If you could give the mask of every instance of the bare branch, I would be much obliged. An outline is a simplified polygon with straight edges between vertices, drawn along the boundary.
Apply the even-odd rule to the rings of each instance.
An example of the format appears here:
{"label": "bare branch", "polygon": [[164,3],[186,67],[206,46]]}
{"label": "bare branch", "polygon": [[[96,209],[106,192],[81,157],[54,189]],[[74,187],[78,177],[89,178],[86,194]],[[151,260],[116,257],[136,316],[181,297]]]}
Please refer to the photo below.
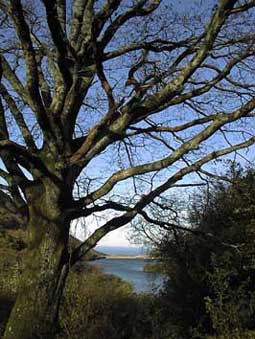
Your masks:
{"label": "bare branch", "polygon": [[135,175],[144,174],[150,172],[159,170],[167,167],[174,163],[181,158],[186,154],[192,150],[196,149],[200,144],[214,134],[218,130],[227,123],[233,122],[239,118],[246,115],[252,111],[255,107],[255,98],[254,98],[240,109],[230,114],[220,114],[215,116],[212,123],[202,131],[186,142],[182,144],[179,148],[174,151],[168,156],[163,159],[154,162],[132,167],[115,173],[107,180],[105,184],[96,191],[89,196],[83,199],[81,202],[86,204],[93,203],[93,202],[109,192],[115,185],[117,183],[123,180],[131,177]]}
{"label": "bare branch", "polygon": [[56,0],[52,1],[48,0],[42,0],[45,6],[47,17],[47,19],[52,38],[57,50],[57,62],[65,83],[68,88],[70,88],[73,82],[72,77],[70,70],[70,66],[72,65],[73,61],[71,57],[70,48],[68,40],[65,33],[65,1],[60,1],[56,2]]}
{"label": "bare branch", "polygon": [[12,113],[25,141],[28,148],[34,151],[37,149],[31,133],[28,128],[25,121],[21,111],[18,108],[15,102],[5,87],[5,86],[0,83],[0,95],[2,95]]}
{"label": "bare branch", "polygon": [[225,155],[237,150],[251,146],[255,143],[255,136],[246,141],[221,150],[210,153],[193,164],[182,169],[177,172],[171,177],[163,184],[144,196],[136,203],[134,207],[130,208],[127,212],[122,215],[118,217],[113,218],[107,222],[99,228],[87,239],[77,248],[73,252],[71,259],[72,265],[76,262],[98,243],[98,241],[104,237],[108,233],[125,225],[130,222],[147,206],[157,197],[169,189],[177,182],[181,179],[188,174],[198,170],[205,164],[209,161]]}
{"label": "bare branch", "polygon": [[210,52],[216,38],[219,32],[237,1],[231,0],[223,0],[215,12],[205,32],[205,36],[202,44],[193,57],[175,78],[160,91],[155,94],[150,96],[143,101],[142,105],[144,112],[150,112],[159,111],[158,106],[161,109],[166,108],[171,99],[177,94],[181,92],[183,85],[187,80],[202,63]]}
{"label": "bare branch", "polygon": [[38,122],[43,126],[47,127],[46,119],[46,115],[40,94],[39,87],[39,80],[37,66],[36,58],[34,48],[30,37],[30,33],[29,28],[25,20],[22,5],[20,0],[12,0],[10,3],[10,8],[11,16],[14,21],[20,41],[22,45],[23,52],[26,65],[26,85],[29,95],[30,100],[36,113],[38,118]]}
{"label": "bare branch", "polygon": [[134,17],[140,17],[145,16],[151,13],[159,6],[161,0],[157,0],[151,1],[147,7],[143,7],[150,1],[146,0],[139,0],[136,5],[128,11],[123,14],[119,15],[107,28],[100,42],[100,46],[101,46],[103,50],[105,46],[111,41],[118,29],[122,26],[129,20]]}

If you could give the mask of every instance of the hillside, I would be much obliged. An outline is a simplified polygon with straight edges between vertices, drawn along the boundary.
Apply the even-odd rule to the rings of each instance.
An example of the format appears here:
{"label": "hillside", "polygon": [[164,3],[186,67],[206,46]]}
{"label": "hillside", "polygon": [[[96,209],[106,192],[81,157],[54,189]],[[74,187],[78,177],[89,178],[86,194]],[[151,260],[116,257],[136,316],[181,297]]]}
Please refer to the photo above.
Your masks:
{"label": "hillside", "polygon": [[[81,260],[84,261],[89,261],[93,260],[102,259],[106,257],[106,255],[105,254],[100,252],[93,249]],[[74,248],[80,245],[81,243],[82,242],[78,239],[72,236],[70,236],[70,241],[69,239],[70,245],[73,249]]]}

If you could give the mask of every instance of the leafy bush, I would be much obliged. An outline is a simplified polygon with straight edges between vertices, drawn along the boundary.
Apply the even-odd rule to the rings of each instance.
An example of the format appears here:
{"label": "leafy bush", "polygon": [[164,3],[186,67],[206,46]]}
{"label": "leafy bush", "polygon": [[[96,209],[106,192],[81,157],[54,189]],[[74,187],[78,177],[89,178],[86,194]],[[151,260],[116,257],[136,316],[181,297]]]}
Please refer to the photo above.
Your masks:
{"label": "leafy bush", "polygon": [[134,293],[132,285],[115,276],[110,275],[106,275],[99,271],[90,273],[82,274],[72,273],[69,278],[60,312],[60,324],[62,331],[58,338],[87,339],[118,339],[151,339],[168,338],[167,329],[164,325],[159,303],[157,297],[149,294],[138,294]]}
{"label": "leafy bush", "polygon": [[[234,258],[223,257],[221,262],[216,263],[213,272],[209,274],[209,281],[211,285],[213,294],[206,298],[206,307],[211,319],[213,328],[216,333],[220,334],[227,339],[240,339],[251,338],[251,332],[246,332],[247,329],[254,328],[255,296],[255,288],[254,284],[255,272],[244,270],[240,261],[240,257],[237,252],[235,255],[235,266],[233,266],[233,262]],[[238,261],[240,265],[238,268]]]}
{"label": "leafy bush", "polygon": [[232,169],[228,176],[232,183],[227,184],[214,182],[210,191],[205,191],[195,196],[194,202],[190,209],[190,225],[196,233],[176,232],[175,236],[168,235],[161,241],[160,253],[165,265],[169,280],[166,285],[162,297],[171,307],[170,317],[183,332],[182,336],[189,338],[207,338],[209,334],[213,334],[218,338],[242,339],[246,336],[254,338],[255,320],[255,253],[254,249],[255,235],[255,173],[252,169],[245,172],[239,169]]}

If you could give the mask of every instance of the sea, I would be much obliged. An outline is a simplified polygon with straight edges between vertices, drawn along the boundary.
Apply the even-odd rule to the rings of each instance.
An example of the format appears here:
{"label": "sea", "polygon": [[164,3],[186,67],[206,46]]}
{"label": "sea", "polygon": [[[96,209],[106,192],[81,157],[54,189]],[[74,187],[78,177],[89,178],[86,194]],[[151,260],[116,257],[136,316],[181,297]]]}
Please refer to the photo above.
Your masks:
{"label": "sea", "polygon": [[[135,292],[140,293],[157,293],[163,285],[164,280],[164,276],[160,273],[144,272],[144,266],[145,264],[153,262],[152,260],[136,258],[137,259],[128,259],[101,259],[90,262],[91,265],[95,265],[99,267],[107,274],[112,274],[117,276],[124,280],[130,282],[133,286]],[[102,246],[97,246],[95,249],[100,252],[110,255],[124,255],[133,256],[144,255],[149,252],[143,247],[138,247],[132,246],[128,247]]]}

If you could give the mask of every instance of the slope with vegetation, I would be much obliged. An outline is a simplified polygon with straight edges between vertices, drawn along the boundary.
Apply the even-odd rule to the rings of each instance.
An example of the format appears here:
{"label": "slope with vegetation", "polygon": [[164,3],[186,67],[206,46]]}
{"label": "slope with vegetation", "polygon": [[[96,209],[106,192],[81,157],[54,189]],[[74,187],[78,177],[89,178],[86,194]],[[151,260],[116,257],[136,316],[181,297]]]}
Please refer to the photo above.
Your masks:
{"label": "slope with vegetation", "polygon": [[213,334],[220,338],[233,339],[255,338],[255,252],[253,244],[255,239],[255,170],[244,171],[236,168],[226,175],[229,183],[216,181],[211,185],[210,189],[196,194],[189,213],[192,233],[181,231],[176,233],[166,234],[159,247],[159,254],[163,260],[169,279],[162,294],[162,299],[169,307],[172,320],[177,324],[181,331],[183,337],[203,338]]}

